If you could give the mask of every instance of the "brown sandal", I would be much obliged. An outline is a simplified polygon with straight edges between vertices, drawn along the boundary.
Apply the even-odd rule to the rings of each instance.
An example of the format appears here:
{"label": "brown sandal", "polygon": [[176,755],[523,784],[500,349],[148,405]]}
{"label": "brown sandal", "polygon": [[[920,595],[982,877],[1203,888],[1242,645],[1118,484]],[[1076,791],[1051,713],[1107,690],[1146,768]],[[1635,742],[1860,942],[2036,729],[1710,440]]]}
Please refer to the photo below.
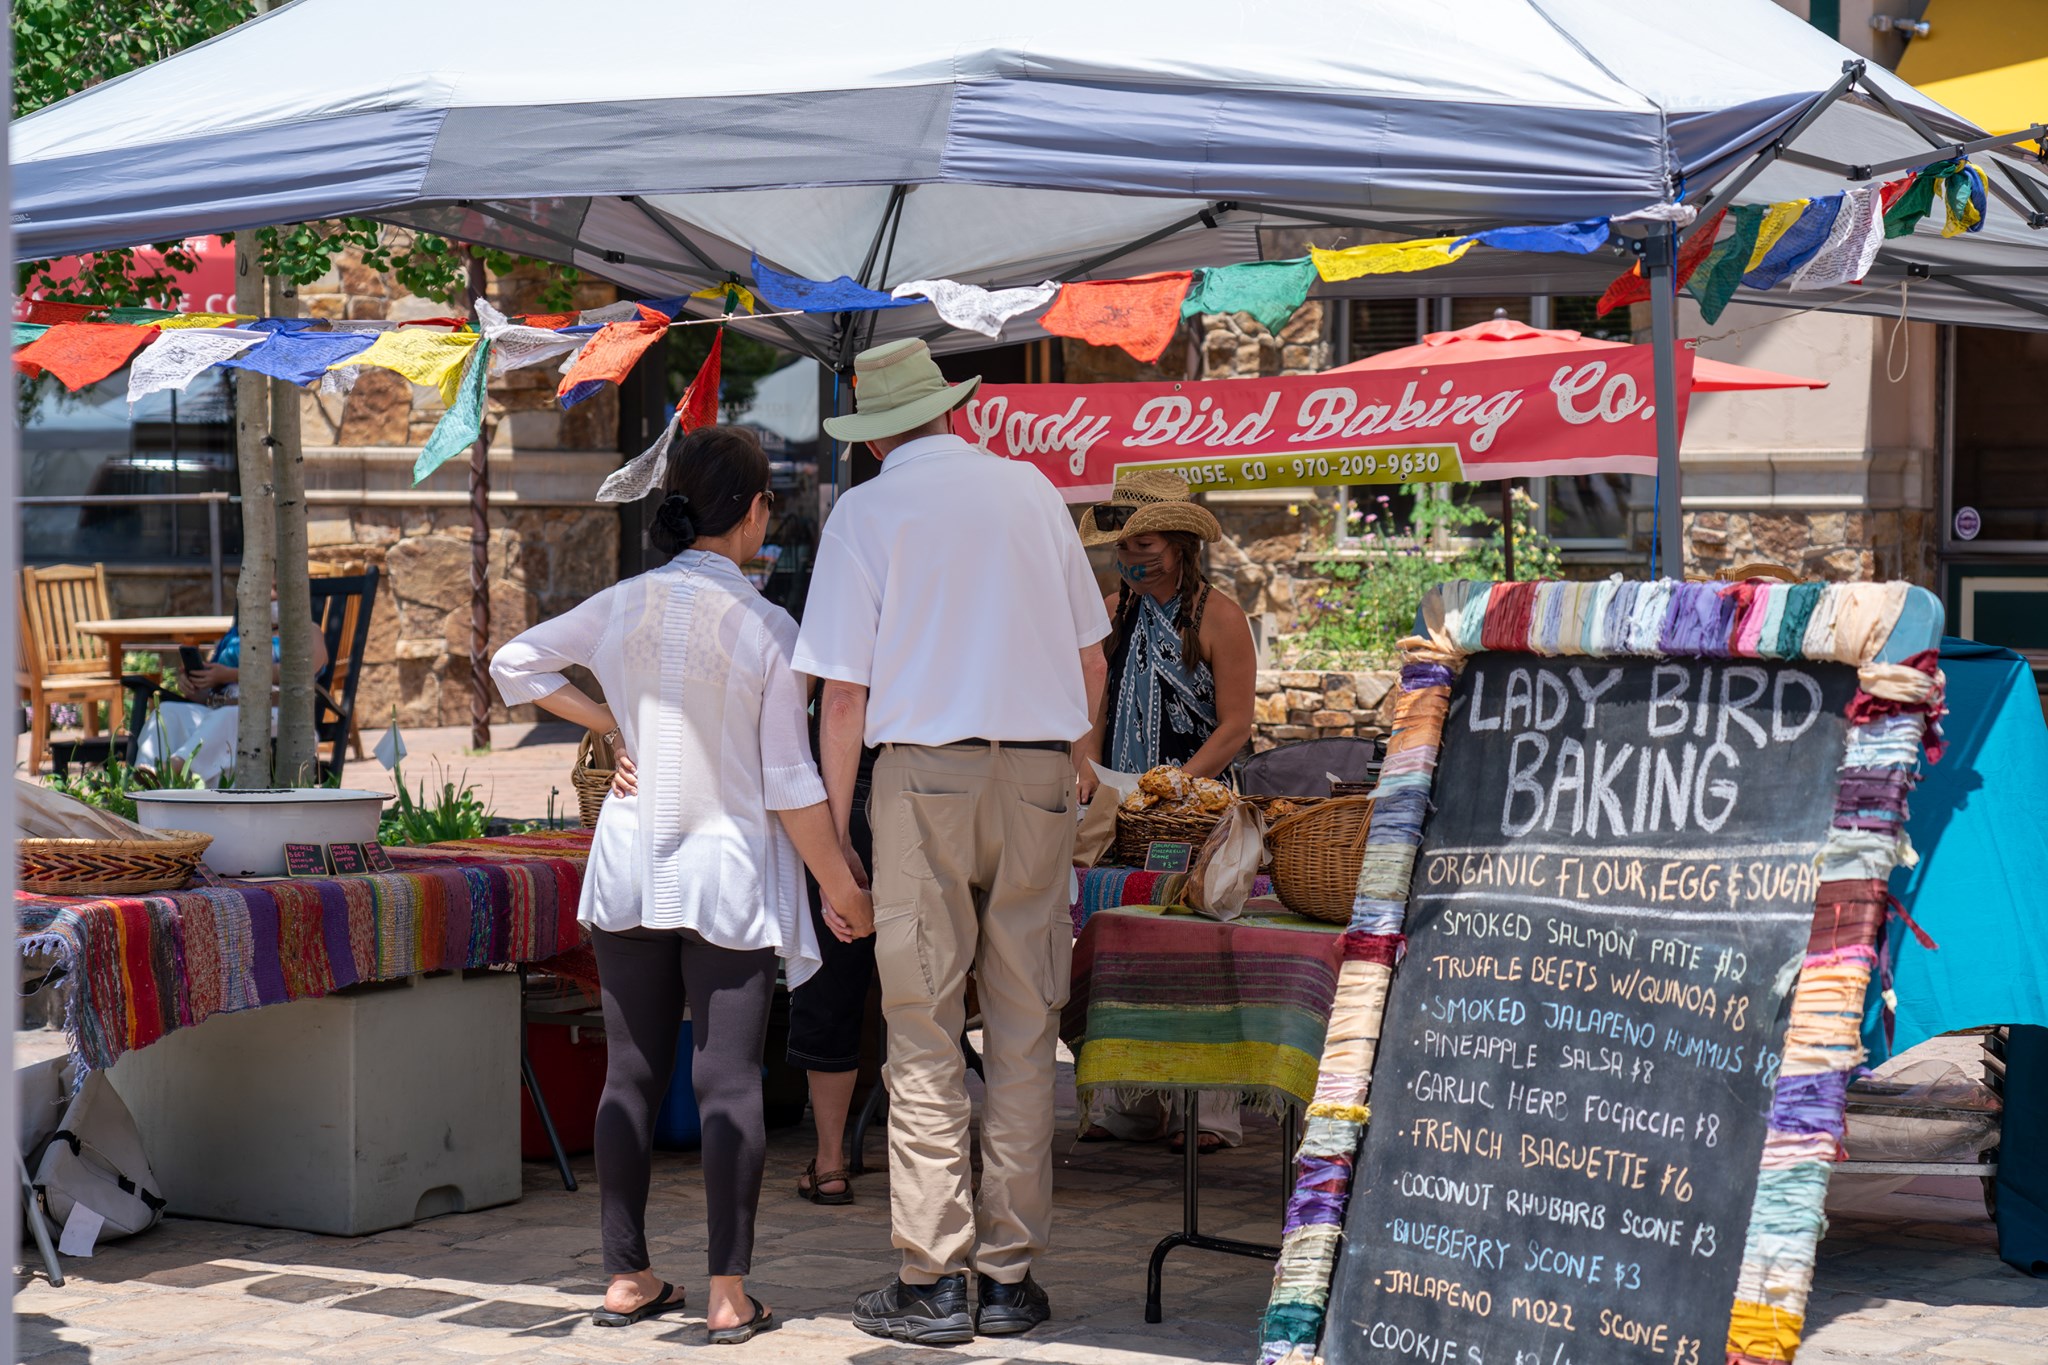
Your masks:
{"label": "brown sandal", "polygon": [[[806,1166],[797,1183],[797,1191],[800,1197],[818,1205],[840,1206],[852,1204],[854,1199],[849,1172],[842,1170],[819,1173],[814,1157]],[[822,1191],[822,1185],[829,1182],[839,1182],[845,1187],[835,1194]]]}

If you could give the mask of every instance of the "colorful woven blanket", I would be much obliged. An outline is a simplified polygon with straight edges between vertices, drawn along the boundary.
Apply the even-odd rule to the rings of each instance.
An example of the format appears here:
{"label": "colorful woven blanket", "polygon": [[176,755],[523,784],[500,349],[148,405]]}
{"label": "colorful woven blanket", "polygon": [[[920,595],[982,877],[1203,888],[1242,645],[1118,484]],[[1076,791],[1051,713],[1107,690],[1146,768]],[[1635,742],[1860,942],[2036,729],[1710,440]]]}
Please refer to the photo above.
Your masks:
{"label": "colorful woven blanket", "polygon": [[1269,1112],[1310,1103],[1342,957],[1340,926],[1257,910],[1227,924],[1143,906],[1091,914],[1075,946],[1071,996],[1062,1018],[1062,1033],[1075,1052],[1077,1084],[1083,1091],[1104,1090],[1123,1096],[1219,1090]]}
{"label": "colorful woven blanket", "polygon": [[217,1014],[323,995],[343,987],[437,970],[542,961],[579,944],[575,915],[590,836],[571,831],[389,850],[396,872],[349,878],[219,882],[183,891],[101,899],[55,898],[17,893],[20,951],[53,956],[68,978],[66,1028],[80,1069],[110,1067],[122,1054]]}
{"label": "colorful woven blanket", "polygon": [[[1101,910],[1126,906],[1163,906],[1179,904],[1186,875],[1120,867],[1097,867],[1080,870],[1080,894],[1071,908],[1075,932],[1079,934],[1089,918]],[[1257,875],[1252,887],[1248,909],[1278,911],[1283,909],[1273,897],[1271,878]]]}

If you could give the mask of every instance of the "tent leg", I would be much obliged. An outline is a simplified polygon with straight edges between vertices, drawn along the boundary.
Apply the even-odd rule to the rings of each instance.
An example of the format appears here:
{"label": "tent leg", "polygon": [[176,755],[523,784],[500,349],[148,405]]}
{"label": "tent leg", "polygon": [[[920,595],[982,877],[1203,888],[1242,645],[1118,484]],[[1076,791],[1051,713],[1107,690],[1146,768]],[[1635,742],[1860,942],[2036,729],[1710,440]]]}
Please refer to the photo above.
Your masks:
{"label": "tent leg", "polygon": [[1657,555],[1651,567],[1653,577],[1683,579],[1685,567],[1675,372],[1676,329],[1675,234],[1670,224],[1654,224],[1645,245],[1644,263],[1651,301],[1658,495],[1655,535]]}

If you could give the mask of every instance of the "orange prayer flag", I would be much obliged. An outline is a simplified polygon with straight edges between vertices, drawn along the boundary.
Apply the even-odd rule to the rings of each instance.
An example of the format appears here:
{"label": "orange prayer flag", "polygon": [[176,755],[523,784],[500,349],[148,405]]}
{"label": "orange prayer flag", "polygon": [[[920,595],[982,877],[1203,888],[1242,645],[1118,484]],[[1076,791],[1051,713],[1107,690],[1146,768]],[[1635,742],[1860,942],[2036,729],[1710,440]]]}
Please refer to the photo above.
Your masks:
{"label": "orange prayer flag", "polygon": [[96,313],[103,311],[101,305],[43,300],[33,300],[28,303],[25,321],[36,324],[51,325],[73,322],[83,322]]}
{"label": "orange prayer flag", "polygon": [[723,326],[718,326],[706,358],[678,405],[676,417],[679,432],[687,432],[716,423],[718,415],[718,401],[721,382]]}
{"label": "orange prayer flag", "polygon": [[567,313],[547,313],[522,315],[517,319],[522,325],[551,330],[555,330],[575,324],[579,319],[579,314],[574,312]]}
{"label": "orange prayer flag", "polygon": [[124,324],[72,322],[56,324],[34,341],[14,351],[15,368],[30,377],[45,372],[55,375],[72,392],[108,377],[123,367],[133,355],[162,335],[156,328]]}
{"label": "orange prayer flag", "polygon": [[[1681,245],[1677,256],[1675,288],[1682,290],[1713,248],[1726,213],[1724,209],[1692,232]],[[1641,272],[1640,263],[1613,281],[1602,294],[1596,307],[1596,316],[1604,316],[1615,308],[1650,300],[1648,280]]]}
{"label": "orange prayer flag", "polygon": [[1192,271],[1158,273],[1131,279],[1064,284],[1054,304],[1040,317],[1040,324],[1047,333],[1079,339],[1091,344],[1120,346],[1140,362],[1151,363],[1163,353],[1181,323],[1180,307],[1193,281]]}
{"label": "orange prayer flag", "polygon": [[598,391],[605,382],[620,383],[643,353],[666,333],[669,323],[667,316],[642,305],[637,320],[608,323],[591,337],[563,377],[558,389],[558,400],[564,409],[582,401]]}

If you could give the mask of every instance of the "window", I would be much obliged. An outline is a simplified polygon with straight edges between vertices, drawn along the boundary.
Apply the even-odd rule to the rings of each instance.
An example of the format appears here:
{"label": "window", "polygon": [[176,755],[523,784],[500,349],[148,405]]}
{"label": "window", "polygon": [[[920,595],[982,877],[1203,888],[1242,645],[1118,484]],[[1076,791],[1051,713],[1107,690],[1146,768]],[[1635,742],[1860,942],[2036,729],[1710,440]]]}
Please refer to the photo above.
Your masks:
{"label": "window", "polygon": [[[203,503],[162,502],[163,495],[235,491],[238,482],[233,447],[233,386],[228,376],[217,370],[205,372],[184,392],[160,391],[129,407],[126,371],[72,394],[50,379],[23,381],[21,422],[22,494],[30,498],[131,496],[135,503],[27,504],[22,509],[23,557],[28,562],[206,562],[210,556],[209,508]],[[224,556],[240,555],[239,506],[220,508]]]}
{"label": "window", "polygon": [[[1963,327],[1952,328],[1949,371],[1950,457],[1949,540],[1953,549],[1983,548],[1988,543],[2048,543],[2048,435],[2042,427],[2036,383],[2048,366],[2048,334]],[[1977,534],[1967,543],[1954,537],[1955,514],[1966,507],[1976,512]]]}

